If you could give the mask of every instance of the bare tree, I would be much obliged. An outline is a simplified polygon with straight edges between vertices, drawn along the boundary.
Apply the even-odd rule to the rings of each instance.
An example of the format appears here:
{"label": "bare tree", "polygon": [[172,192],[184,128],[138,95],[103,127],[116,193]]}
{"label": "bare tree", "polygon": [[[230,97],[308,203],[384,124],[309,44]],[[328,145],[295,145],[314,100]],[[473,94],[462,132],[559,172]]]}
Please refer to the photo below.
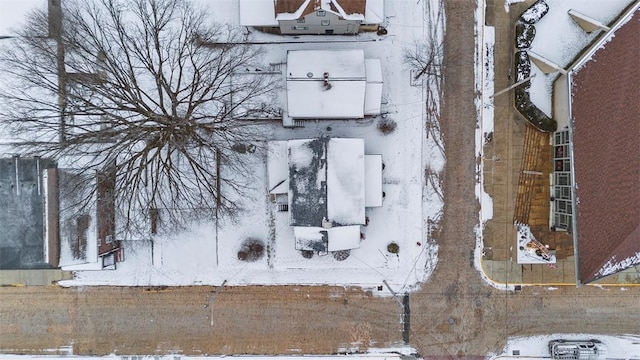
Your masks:
{"label": "bare tree", "polygon": [[406,47],[403,51],[403,60],[406,66],[412,70],[414,74],[412,76],[414,81],[418,80],[423,76],[441,77],[441,64],[443,53],[443,47],[441,42],[434,41],[430,39],[431,40],[426,40],[414,41],[411,47]]}
{"label": "bare tree", "polygon": [[[47,12],[34,12],[17,40],[0,54],[2,69],[14,79],[10,89],[0,89],[2,119],[32,152],[71,164],[78,176],[106,172],[115,175],[115,204],[121,229],[130,230],[149,214],[160,217],[165,230],[184,226],[192,220],[233,214],[237,209],[231,197],[242,192],[251,174],[242,155],[232,149],[239,143],[248,143],[256,138],[256,123],[245,119],[261,119],[279,115],[268,99],[278,87],[275,76],[252,71],[259,68],[260,48],[243,44],[243,36],[233,28],[213,23],[205,11],[185,0],[64,0],[62,4],[62,21],[47,22]],[[87,207],[96,192],[95,188],[83,198]]]}

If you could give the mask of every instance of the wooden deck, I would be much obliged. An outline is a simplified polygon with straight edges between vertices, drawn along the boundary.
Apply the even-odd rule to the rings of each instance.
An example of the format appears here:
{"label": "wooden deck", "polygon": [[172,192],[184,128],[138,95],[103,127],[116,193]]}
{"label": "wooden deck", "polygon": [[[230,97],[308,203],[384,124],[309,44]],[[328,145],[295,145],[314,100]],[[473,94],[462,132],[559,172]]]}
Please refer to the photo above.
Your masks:
{"label": "wooden deck", "polygon": [[565,259],[573,254],[573,244],[571,234],[561,231],[553,231],[549,230],[550,198],[550,174],[552,170],[552,147],[550,143],[550,134],[539,131],[530,126],[526,127],[525,138],[514,213],[514,223],[529,224],[534,235],[540,242],[556,250],[557,259]]}

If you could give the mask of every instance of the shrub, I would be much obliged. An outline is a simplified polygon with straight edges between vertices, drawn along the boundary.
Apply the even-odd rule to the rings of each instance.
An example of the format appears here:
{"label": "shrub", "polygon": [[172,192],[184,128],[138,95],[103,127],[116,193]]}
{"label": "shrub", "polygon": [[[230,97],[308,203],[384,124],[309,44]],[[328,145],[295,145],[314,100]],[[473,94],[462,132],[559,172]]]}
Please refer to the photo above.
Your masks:
{"label": "shrub", "polygon": [[399,252],[399,246],[397,243],[393,242],[392,242],[387,245],[387,251],[392,254],[398,254]]}
{"label": "shrub", "polygon": [[254,262],[260,259],[264,256],[264,244],[259,239],[247,238],[243,243],[240,249],[237,254],[239,260],[243,261]]}
{"label": "shrub", "polygon": [[534,25],[518,22],[516,25],[516,33],[515,44],[517,49],[525,49],[530,48],[531,44],[535,37],[536,30]]}
{"label": "shrub", "polygon": [[544,0],[538,0],[526,10],[522,14],[519,19],[522,22],[528,24],[533,24],[537,23],[540,19],[546,15],[549,10],[549,7]]}
{"label": "shrub", "polygon": [[350,250],[339,250],[341,251],[337,251],[333,252],[333,256],[336,260],[341,261],[346,260],[350,255]]}
{"label": "shrub", "polygon": [[530,97],[526,87],[522,85],[515,88],[515,104],[517,109],[530,124],[539,130],[545,132],[554,132],[557,128],[557,122],[549,117],[542,111],[535,106],[530,100]]}
{"label": "shrub", "polygon": [[390,119],[386,118],[383,118],[378,121],[377,127],[380,132],[384,135],[387,135],[392,133],[396,130],[397,126],[396,122]]}
{"label": "shrub", "polygon": [[304,258],[309,259],[313,258],[314,254],[314,252],[310,250],[301,250],[301,253]]}
{"label": "shrub", "polygon": [[[527,78],[531,75],[531,65],[529,57],[526,51],[518,51],[515,56],[516,66],[516,81],[521,81]],[[530,86],[530,82],[527,82],[525,86],[527,90]]]}
{"label": "shrub", "polygon": [[231,149],[236,152],[241,153],[245,153],[247,152],[247,148],[245,144],[240,143],[236,143],[231,146]]}

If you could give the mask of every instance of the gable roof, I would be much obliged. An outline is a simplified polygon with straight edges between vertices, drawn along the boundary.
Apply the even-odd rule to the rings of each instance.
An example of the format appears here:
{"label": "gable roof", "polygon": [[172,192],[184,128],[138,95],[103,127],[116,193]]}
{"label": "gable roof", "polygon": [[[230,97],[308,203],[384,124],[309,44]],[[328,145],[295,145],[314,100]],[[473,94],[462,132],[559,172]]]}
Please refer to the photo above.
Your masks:
{"label": "gable roof", "polygon": [[636,60],[640,52],[640,2],[636,2],[597,43],[578,60],[569,74],[571,87],[571,127],[573,147],[573,174],[576,194],[574,202],[575,212],[574,239],[578,264],[578,282],[584,284],[640,264],[640,177],[640,146],[637,141],[640,136],[640,82],[640,68]]}
{"label": "gable roof", "polygon": [[[297,50],[288,52],[286,84],[287,94],[287,115],[296,119],[351,119],[362,118],[366,115],[375,115],[380,113],[382,93],[382,81],[381,62],[376,59],[364,59],[364,50]],[[325,73],[327,78],[325,83]]]}
{"label": "gable roof", "polygon": [[[321,10],[333,13],[338,16],[346,19],[363,20],[366,8],[367,0],[275,0],[275,12],[278,19],[287,20],[299,19],[306,16],[316,11]],[[285,14],[292,15],[287,17]]]}
{"label": "gable roof", "polygon": [[365,170],[364,143],[362,139],[333,138],[320,138],[314,139],[291,140],[287,142],[288,152],[289,180],[289,199],[290,219],[289,224],[293,226],[303,226],[322,227],[325,221],[331,222],[333,226],[359,225],[365,223]]}

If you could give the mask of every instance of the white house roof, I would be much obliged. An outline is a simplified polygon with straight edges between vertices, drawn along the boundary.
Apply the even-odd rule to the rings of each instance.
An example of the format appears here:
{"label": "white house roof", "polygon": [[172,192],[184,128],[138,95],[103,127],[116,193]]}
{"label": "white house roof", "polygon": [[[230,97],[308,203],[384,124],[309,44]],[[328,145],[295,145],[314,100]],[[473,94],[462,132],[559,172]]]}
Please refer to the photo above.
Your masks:
{"label": "white house roof", "polygon": [[290,225],[295,226],[309,226],[321,227],[325,221],[331,222],[334,226],[341,226],[361,224],[365,224],[365,176],[364,143],[362,139],[321,138],[315,139],[288,140],[289,199]]}
{"label": "white house roof", "polygon": [[384,20],[384,0],[367,0],[365,5],[364,24],[381,24]]}
{"label": "white house roof", "polygon": [[365,155],[365,207],[377,207],[382,206],[382,163],[382,155]]}
{"label": "white house roof", "polygon": [[360,225],[344,226],[334,227],[326,229],[321,227],[293,227],[296,249],[299,250],[318,251],[322,252],[329,251],[336,251],[352,249],[360,247]]}
{"label": "white house roof", "polygon": [[331,228],[327,230],[328,236],[328,251],[335,251],[352,249],[360,247],[360,226],[343,226]]}
{"label": "white house roof", "polygon": [[275,5],[273,0],[239,0],[239,8],[240,26],[278,26],[278,22],[275,17]]}
{"label": "white house roof", "polygon": [[364,224],[365,220],[365,176],[364,143],[363,139],[355,139],[333,138],[328,141],[326,150],[327,172],[326,186],[327,190],[327,219],[340,224]]}
{"label": "white house roof", "polygon": [[360,80],[365,81],[365,73],[364,50],[294,50],[288,51],[287,58],[287,80],[322,80],[324,72],[329,72],[329,79]]}
{"label": "white house roof", "polygon": [[364,59],[364,50],[342,50],[338,51],[322,50],[288,51],[287,62],[287,107],[288,115],[292,118],[305,119],[317,119],[362,118],[366,115],[372,115],[379,114],[382,90],[382,80],[381,67],[379,59]]}
{"label": "white house roof", "polygon": [[273,141],[268,143],[267,164],[268,184],[269,194],[287,194],[289,181],[288,175],[289,171],[287,161],[287,141]]}
{"label": "white house roof", "polygon": [[363,118],[366,87],[365,81],[331,81],[331,90],[326,90],[323,86],[322,81],[308,82],[310,81],[287,81],[287,105],[288,115],[293,118],[306,119],[316,119]]}
{"label": "white house roof", "polygon": [[365,59],[366,79],[364,115],[378,115],[381,111],[382,89],[382,70],[380,59]]}

